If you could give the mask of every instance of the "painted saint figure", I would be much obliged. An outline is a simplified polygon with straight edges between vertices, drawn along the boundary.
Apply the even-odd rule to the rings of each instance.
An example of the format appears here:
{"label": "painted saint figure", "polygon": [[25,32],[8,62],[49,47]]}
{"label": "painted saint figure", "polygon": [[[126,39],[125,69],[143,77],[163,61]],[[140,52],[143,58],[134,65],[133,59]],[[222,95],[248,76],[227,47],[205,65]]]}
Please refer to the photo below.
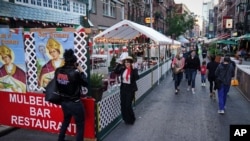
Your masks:
{"label": "painted saint figure", "polygon": [[0,89],[1,91],[18,92],[22,93],[26,92],[26,80],[25,73],[23,70],[13,63],[14,59],[14,54],[12,50],[8,47],[4,45],[0,46],[0,61],[4,63],[3,64],[0,69]]}
{"label": "painted saint figure", "polygon": [[57,68],[63,66],[64,62],[61,56],[63,49],[60,43],[54,39],[53,38],[49,38],[46,45],[46,50],[48,53],[47,55],[51,58],[41,69],[40,75],[39,78],[39,83],[40,87],[46,87],[47,85],[54,76],[54,72],[56,69]]}

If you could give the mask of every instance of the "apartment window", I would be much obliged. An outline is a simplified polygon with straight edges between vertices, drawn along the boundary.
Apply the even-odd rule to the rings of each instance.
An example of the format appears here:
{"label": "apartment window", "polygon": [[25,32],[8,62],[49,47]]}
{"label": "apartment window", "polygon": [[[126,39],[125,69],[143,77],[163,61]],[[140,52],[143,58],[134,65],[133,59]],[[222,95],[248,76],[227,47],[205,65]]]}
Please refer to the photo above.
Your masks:
{"label": "apartment window", "polygon": [[73,12],[79,13],[79,4],[75,2],[73,2]]}
{"label": "apartment window", "polygon": [[103,11],[104,15],[107,15],[108,17],[109,10],[108,12],[109,8],[108,9],[109,5],[109,0],[104,0],[103,7]]}
{"label": "apartment window", "polygon": [[51,8],[52,8],[52,0],[48,0],[48,7]]}
{"label": "apartment window", "polygon": [[[86,4],[80,2],[76,2],[68,0],[15,0],[16,3],[25,4],[23,3],[27,4],[25,3],[30,3],[31,5],[44,7],[54,9],[66,11],[72,12],[80,14],[86,15]],[[96,4],[96,0],[95,0],[95,4]],[[73,11],[72,9],[73,7]]]}
{"label": "apartment window", "polygon": [[96,13],[96,0],[92,0],[91,12],[94,13]]}
{"label": "apartment window", "polygon": [[48,7],[48,1],[47,0],[43,0],[43,5],[44,7]]}
{"label": "apartment window", "polygon": [[116,15],[115,16],[116,11],[116,7],[115,3],[110,1],[111,0],[104,0],[103,5],[103,14],[106,16],[115,17]]}
{"label": "apartment window", "polygon": [[43,5],[41,3],[41,0],[37,0],[37,5],[39,6]]}
{"label": "apartment window", "polygon": [[115,3],[113,2],[111,2],[110,11],[110,16],[115,17],[116,7]]}
{"label": "apartment window", "polygon": [[54,9],[58,9],[58,2],[55,0],[54,3]]}
{"label": "apartment window", "polygon": [[36,5],[36,0],[31,0],[31,4],[34,5]]}

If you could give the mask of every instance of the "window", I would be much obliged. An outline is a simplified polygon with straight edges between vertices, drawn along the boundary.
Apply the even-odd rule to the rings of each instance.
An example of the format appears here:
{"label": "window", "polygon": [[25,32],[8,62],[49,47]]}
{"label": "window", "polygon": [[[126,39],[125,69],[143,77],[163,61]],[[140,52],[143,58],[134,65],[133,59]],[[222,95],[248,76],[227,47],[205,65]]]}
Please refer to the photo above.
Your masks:
{"label": "window", "polygon": [[75,2],[73,2],[73,12],[79,13],[79,4]]}
{"label": "window", "polygon": [[110,16],[115,17],[116,10],[116,6],[114,2],[112,2],[110,8]]}
{"label": "window", "polygon": [[48,0],[48,7],[51,8],[52,8],[52,0]]}
{"label": "window", "polygon": [[96,13],[96,0],[92,0],[91,11],[92,13]]}
{"label": "window", "polygon": [[104,0],[103,3],[103,14],[106,16],[115,17],[116,15],[116,4],[115,3],[110,1],[111,0]]}
{"label": "window", "polygon": [[41,6],[41,0],[37,0],[37,5],[40,6]]}
{"label": "window", "polygon": [[[77,13],[85,16],[86,14],[86,4],[81,2],[66,0],[15,0],[16,3],[24,4],[28,3],[35,6],[39,6],[54,9],[61,10],[71,12]],[[96,0],[94,0],[95,2],[95,6],[96,4]]]}
{"label": "window", "polygon": [[84,8],[83,4],[79,4],[79,13],[82,13],[80,14],[84,13]]}
{"label": "window", "polygon": [[34,5],[36,5],[36,0],[31,0],[31,4]]}
{"label": "window", "polygon": [[55,0],[54,3],[54,9],[58,9],[58,2]]}
{"label": "window", "polygon": [[44,7],[48,7],[48,1],[47,0],[43,0],[43,5]]}
{"label": "window", "polygon": [[104,0],[103,7],[103,14],[107,16],[108,16],[109,10],[108,12],[109,8],[108,9],[109,5],[109,0]]}

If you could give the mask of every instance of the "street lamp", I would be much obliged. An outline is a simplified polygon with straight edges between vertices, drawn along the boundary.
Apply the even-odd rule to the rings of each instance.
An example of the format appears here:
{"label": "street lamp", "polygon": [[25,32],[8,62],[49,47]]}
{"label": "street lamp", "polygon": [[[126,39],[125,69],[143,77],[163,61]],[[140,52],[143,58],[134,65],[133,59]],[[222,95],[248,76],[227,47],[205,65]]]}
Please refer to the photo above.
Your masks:
{"label": "street lamp", "polygon": [[153,0],[150,0],[150,27],[153,28],[153,22],[152,24],[153,18],[153,6],[152,8],[153,2],[152,4]]}

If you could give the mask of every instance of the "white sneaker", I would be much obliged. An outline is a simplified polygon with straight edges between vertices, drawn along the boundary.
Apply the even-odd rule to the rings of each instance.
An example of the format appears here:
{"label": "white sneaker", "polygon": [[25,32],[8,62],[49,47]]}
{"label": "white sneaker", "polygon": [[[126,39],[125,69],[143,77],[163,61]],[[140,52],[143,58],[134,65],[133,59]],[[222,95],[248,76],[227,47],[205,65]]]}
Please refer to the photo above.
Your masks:
{"label": "white sneaker", "polygon": [[223,110],[218,110],[218,114],[224,114],[226,112]]}
{"label": "white sneaker", "polygon": [[192,94],[195,94],[195,92],[193,88],[192,89]]}
{"label": "white sneaker", "polygon": [[204,86],[203,82],[201,85],[202,86]]}
{"label": "white sneaker", "polygon": [[204,83],[204,86],[206,86],[206,83]]}
{"label": "white sneaker", "polygon": [[188,86],[187,91],[190,91],[190,87],[189,88]]}

